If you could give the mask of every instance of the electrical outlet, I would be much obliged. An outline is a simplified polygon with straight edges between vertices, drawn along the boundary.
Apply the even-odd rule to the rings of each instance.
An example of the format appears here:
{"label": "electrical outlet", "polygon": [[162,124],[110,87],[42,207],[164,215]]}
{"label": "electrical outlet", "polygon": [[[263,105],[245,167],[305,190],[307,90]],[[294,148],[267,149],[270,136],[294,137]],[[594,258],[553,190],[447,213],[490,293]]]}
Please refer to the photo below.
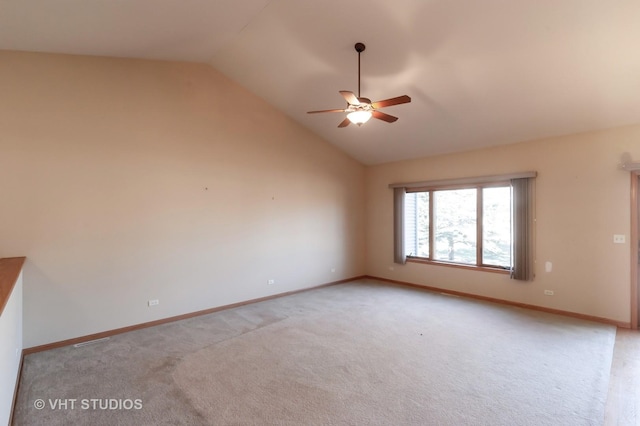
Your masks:
{"label": "electrical outlet", "polygon": [[152,300],[148,300],[148,305],[149,307],[154,306],[155,306],[159,305],[159,301],[158,299],[154,299]]}
{"label": "electrical outlet", "polygon": [[552,290],[544,290],[544,294],[548,296],[552,296],[554,295],[554,291]]}
{"label": "electrical outlet", "polygon": [[269,279],[267,282],[268,285],[272,285],[275,284],[275,280],[273,279]]}
{"label": "electrical outlet", "polygon": [[393,266],[389,266],[389,268],[387,268],[391,271],[394,271],[394,267]]}
{"label": "electrical outlet", "polygon": [[625,235],[621,234],[614,234],[613,237],[613,242],[617,244],[624,244],[626,241]]}

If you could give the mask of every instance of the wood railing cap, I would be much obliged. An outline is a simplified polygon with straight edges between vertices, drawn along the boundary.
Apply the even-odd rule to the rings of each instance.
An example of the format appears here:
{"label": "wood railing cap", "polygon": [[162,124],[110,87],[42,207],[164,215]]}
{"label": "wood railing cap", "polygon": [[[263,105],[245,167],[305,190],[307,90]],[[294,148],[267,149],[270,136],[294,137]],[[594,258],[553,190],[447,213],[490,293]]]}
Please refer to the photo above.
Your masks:
{"label": "wood railing cap", "polygon": [[0,317],[2,314],[15,285],[22,270],[26,257],[13,257],[9,258],[0,258]]}

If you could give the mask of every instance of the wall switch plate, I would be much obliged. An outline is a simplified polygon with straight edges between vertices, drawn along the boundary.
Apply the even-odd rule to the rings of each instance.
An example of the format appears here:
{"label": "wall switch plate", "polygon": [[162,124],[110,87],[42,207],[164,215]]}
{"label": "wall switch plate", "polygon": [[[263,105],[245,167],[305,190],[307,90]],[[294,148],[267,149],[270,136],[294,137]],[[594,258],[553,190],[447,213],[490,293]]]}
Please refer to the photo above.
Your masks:
{"label": "wall switch plate", "polygon": [[626,238],[624,234],[614,234],[613,237],[613,242],[619,244],[623,244],[626,242]]}

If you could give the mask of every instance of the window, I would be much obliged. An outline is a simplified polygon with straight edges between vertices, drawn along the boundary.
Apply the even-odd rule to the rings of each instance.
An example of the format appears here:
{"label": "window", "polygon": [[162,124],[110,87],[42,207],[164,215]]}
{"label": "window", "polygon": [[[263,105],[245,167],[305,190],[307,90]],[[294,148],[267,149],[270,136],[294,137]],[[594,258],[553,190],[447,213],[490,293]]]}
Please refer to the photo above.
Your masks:
{"label": "window", "polygon": [[404,203],[405,223],[404,230],[405,252],[407,257],[452,263],[481,266],[489,266],[511,269],[511,228],[511,191],[510,184],[506,182],[485,187],[479,186],[468,188],[419,190],[406,194]]}
{"label": "window", "polygon": [[533,280],[533,259],[531,245],[532,226],[533,180],[536,172],[528,172],[514,175],[389,185],[394,191],[394,262],[404,264],[407,259],[434,263],[460,265],[488,270],[500,270],[511,271],[511,277],[520,280]]}
{"label": "window", "polygon": [[511,206],[513,202],[511,194],[511,186],[500,187],[484,188],[482,191],[482,197],[483,205],[482,210],[483,214],[482,237],[482,254],[483,264],[500,266],[510,268],[512,265],[512,222],[511,217],[512,211]]}

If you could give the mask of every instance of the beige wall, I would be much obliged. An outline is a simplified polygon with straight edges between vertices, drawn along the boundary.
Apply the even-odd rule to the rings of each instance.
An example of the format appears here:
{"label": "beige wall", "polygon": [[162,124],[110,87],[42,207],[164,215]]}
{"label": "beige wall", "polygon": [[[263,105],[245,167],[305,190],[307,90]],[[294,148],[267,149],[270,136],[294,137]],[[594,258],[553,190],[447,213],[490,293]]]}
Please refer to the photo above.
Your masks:
{"label": "beige wall", "polygon": [[[364,167],[206,65],[150,61],[0,52],[0,257],[28,256],[24,271],[25,347],[47,343],[356,276],[364,273]],[[148,299],[160,299],[160,305],[149,309]],[[276,279],[275,285],[267,285],[267,279]]]}
{"label": "beige wall", "polygon": [[[640,125],[593,133],[575,135],[456,154],[368,167],[367,172],[367,273],[375,276],[567,311],[625,322],[630,322],[630,175],[617,169],[622,152],[630,152],[634,159],[640,159]],[[387,187],[390,183],[490,175],[526,171],[537,171],[536,280],[526,283],[512,280],[503,275],[413,263],[402,265],[393,265],[392,190]],[[627,244],[613,244],[613,234],[626,234]],[[549,260],[553,265],[552,272],[545,272],[544,265]],[[554,290],[555,296],[544,296],[544,289]]]}
{"label": "beige wall", "polygon": [[[0,52],[0,257],[28,256],[24,272],[24,347],[28,347],[366,274],[580,313],[625,322],[629,321],[629,244],[613,245],[612,234],[629,234],[629,174],[615,168],[625,150],[640,160],[640,126],[629,127],[365,168],[206,65],[150,61]],[[419,264],[396,265],[392,264],[392,193],[388,183],[508,173],[537,170],[536,281],[528,283],[516,282],[501,275]],[[148,299],[160,299],[159,307],[146,307]],[[544,272],[545,261],[553,262],[553,272]],[[553,297],[543,295],[544,288],[556,291]]]}

